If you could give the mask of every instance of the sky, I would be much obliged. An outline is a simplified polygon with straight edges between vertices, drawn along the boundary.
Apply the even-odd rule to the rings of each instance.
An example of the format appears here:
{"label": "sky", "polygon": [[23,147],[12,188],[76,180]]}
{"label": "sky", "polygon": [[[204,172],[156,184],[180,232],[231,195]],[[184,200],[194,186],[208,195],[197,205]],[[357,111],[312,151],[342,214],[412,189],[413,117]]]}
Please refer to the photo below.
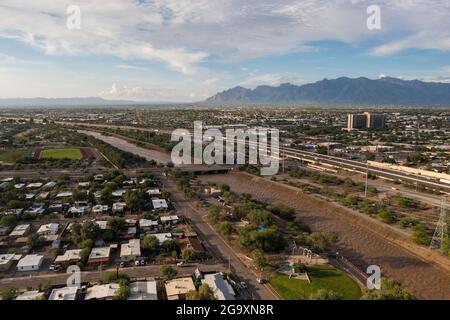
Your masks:
{"label": "sky", "polygon": [[[0,98],[67,97],[82,97],[99,96],[106,99],[121,99],[156,102],[189,102],[202,100],[216,93],[238,85],[250,88],[263,84],[276,85],[287,82],[301,84],[343,76],[376,78],[388,76],[429,81],[450,82],[450,0],[173,0],[110,0],[106,1],[70,0],[0,0]],[[380,21],[379,28],[368,28],[367,20]],[[367,9],[372,5],[379,6],[379,16]],[[80,20],[72,9],[74,5],[80,10]],[[79,28],[68,28],[75,25],[79,20]]]}

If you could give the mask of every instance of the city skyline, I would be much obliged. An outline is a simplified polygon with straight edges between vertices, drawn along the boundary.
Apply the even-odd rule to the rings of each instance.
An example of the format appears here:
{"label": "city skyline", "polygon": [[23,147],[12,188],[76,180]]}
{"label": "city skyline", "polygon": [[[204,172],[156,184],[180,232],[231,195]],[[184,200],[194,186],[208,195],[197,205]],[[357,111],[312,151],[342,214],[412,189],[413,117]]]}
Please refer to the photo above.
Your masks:
{"label": "city skyline", "polygon": [[[69,97],[99,96],[106,99],[119,99],[155,102],[190,102],[202,100],[220,91],[239,85],[250,88],[263,84],[272,85],[288,82],[298,85],[341,76],[375,78],[386,76],[437,82],[450,82],[450,65],[448,61],[450,46],[450,6],[444,1],[377,1],[381,12],[381,30],[368,30],[367,25],[369,1],[354,1],[350,3],[339,1],[257,1],[230,1],[225,4],[214,1],[132,1],[118,0],[95,5],[87,1],[38,1],[24,1],[18,2],[6,0],[0,6],[4,18],[0,23],[0,98]],[[71,5],[78,5],[81,11],[80,30],[69,30],[66,25],[68,16],[66,9]]]}

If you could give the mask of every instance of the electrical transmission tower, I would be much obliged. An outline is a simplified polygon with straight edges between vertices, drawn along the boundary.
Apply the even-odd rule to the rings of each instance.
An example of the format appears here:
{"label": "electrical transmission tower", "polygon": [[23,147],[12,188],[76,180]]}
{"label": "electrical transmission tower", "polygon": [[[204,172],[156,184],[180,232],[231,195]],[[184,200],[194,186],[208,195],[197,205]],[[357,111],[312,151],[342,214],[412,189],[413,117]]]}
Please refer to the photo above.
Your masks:
{"label": "electrical transmission tower", "polygon": [[443,252],[445,249],[445,245],[448,240],[447,207],[447,205],[445,197],[441,199],[441,206],[439,218],[433,237],[430,244],[430,249],[435,248],[441,249]]}

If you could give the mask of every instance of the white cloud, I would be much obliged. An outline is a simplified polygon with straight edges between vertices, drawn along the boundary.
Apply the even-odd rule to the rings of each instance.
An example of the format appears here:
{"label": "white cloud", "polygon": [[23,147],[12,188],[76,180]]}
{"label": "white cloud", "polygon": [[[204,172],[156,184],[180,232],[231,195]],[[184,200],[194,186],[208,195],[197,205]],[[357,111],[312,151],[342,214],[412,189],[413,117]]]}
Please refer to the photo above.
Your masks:
{"label": "white cloud", "polygon": [[139,66],[129,65],[119,64],[121,65],[117,65],[114,67],[121,69],[140,70],[138,71],[148,71],[152,70],[149,68]]}
{"label": "white cloud", "polygon": [[266,85],[277,86],[283,83],[291,83],[295,84],[300,82],[298,76],[293,74],[260,74],[256,75],[253,75],[248,78],[240,83],[238,85],[245,87],[255,87],[259,85]]}
{"label": "white cloud", "polygon": [[408,48],[426,48],[450,50],[450,3],[446,0],[377,0],[382,16],[382,29],[379,33],[366,29],[366,7],[374,2],[370,0],[302,0],[257,0],[151,0],[117,0],[101,1],[79,0],[75,3],[80,6],[82,14],[81,30],[67,30],[66,25],[66,9],[74,0],[21,0],[1,0],[0,37],[19,40],[52,55],[59,54],[77,55],[98,54],[108,54],[128,59],[152,60],[166,63],[169,67],[187,74],[194,74],[198,65],[212,56],[231,61],[315,49],[309,43],[313,41],[332,40],[351,43],[383,34],[392,35],[396,37],[374,49],[372,54],[381,55],[392,54]]}

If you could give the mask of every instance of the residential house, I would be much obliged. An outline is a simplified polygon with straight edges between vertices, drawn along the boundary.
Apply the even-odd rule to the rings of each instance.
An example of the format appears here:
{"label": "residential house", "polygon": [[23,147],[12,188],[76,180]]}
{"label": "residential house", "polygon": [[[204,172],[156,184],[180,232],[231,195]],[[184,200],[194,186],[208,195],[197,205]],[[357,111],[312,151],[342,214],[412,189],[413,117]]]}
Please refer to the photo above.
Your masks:
{"label": "residential house", "polygon": [[26,291],[18,295],[15,299],[16,300],[44,300],[45,294],[44,292],[39,292],[38,290],[35,290],[31,291]]}
{"label": "residential house", "polygon": [[72,264],[77,262],[81,259],[80,254],[82,250],[80,249],[74,249],[70,250],[66,250],[64,254],[62,255],[57,256],[54,262],[58,264],[60,263],[61,264],[67,265]]}
{"label": "residential house", "polygon": [[153,209],[156,211],[164,211],[168,209],[168,205],[165,199],[153,199],[152,202]]}
{"label": "residential house", "polygon": [[174,225],[178,223],[179,221],[179,217],[176,215],[169,215],[167,216],[161,216],[160,219],[162,224],[167,226],[168,225]]}
{"label": "residential house", "polygon": [[108,245],[107,247],[103,247],[93,248],[91,251],[90,256],[89,254],[88,264],[101,264],[108,263],[110,259],[111,248]]}
{"label": "residential house", "polygon": [[116,202],[118,203],[113,203],[112,212],[115,214],[120,214],[124,213],[126,207],[126,203],[122,202]]}
{"label": "residential house", "polygon": [[66,300],[69,301],[76,300],[78,291],[78,287],[72,286],[74,287],[67,287],[57,288],[53,289],[50,295],[48,300],[57,300],[62,301]]}
{"label": "residential house", "polygon": [[168,300],[184,300],[186,296],[186,294],[190,291],[194,291],[197,289],[196,288],[193,281],[191,277],[184,277],[186,278],[181,278],[175,279],[168,281],[165,285],[166,293]]}
{"label": "residential house", "polygon": [[120,257],[121,261],[133,261],[140,257],[141,255],[140,240],[138,239],[133,239],[128,241],[128,242],[121,245]]}
{"label": "residential house", "polygon": [[5,272],[3,271],[7,271],[10,268],[13,263],[13,262],[15,259],[15,254],[0,254],[0,271]]}
{"label": "residential house", "polygon": [[202,282],[208,285],[214,293],[217,300],[235,300],[235,293],[232,287],[223,277],[221,273],[216,273],[212,274],[205,274],[203,280],[202,278]]}
{"label": "residential house", "polygon": [[160,228],[158,221],[154,220],[144,219],[140,219],[139,222],[139,227],[141,231],[146,232],[154,232],[159,230]]}
{"label": "residential house", "polygon": [[109,209],[108,205],[97,205],[93,207],[92,212],[95,214],[105,214],[107,213]]}
{"label": "residential house", "polygon": [[25,236],[29,232],[31,228],[31,224],[19,224],[21,225],[17,225],[10,234],[10,235],[8,236],[18,238],[16,237],[21,237]]}
{"label": "residential house", "polygon": [[128,300],[158,300],[158,294],[157,285],[156,281],[140,281],[136,282],[130,283],[129,288],[130,290]]}
{"label": "residential house", "polygon": [[85,296],[85,300],[112,300],[115,296],[116,293],[119,288],[119,284],[115,283],[109,283],[111,284],[100,285],[96,285],[91,287],[87,289],[87,292]]}
{"label": "residential house", "polygon": [[44,258],[42,255],[32,254],[31,255],[27,255],[21,259],[19,261],[17,265],[17,270],[26,272],[27,271],[38,271],[40,268],[43,262]]}
{"label": "residential house", "polygon": [[41,236],[47,236],[56,235],[59,229],[59,224],[55,223],[48,223],[50,224],[41,225],[39,229],[38,229],[36,233]]}

